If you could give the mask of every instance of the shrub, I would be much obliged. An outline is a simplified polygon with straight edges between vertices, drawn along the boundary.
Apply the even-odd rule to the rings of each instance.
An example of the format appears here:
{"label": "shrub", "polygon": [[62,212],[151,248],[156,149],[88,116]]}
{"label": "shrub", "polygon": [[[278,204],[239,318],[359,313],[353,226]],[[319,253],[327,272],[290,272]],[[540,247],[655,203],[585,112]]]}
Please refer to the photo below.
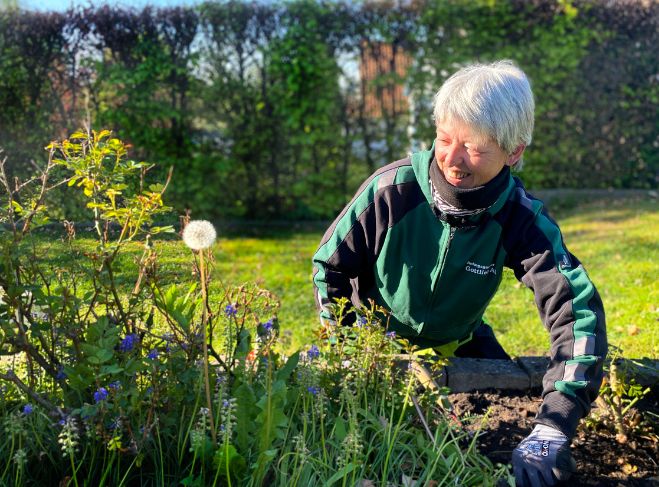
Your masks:
{"label": "shrub", "polygon": [[[221,296],[212,302],[207,292],[213,270],[212,246],[216,233],[209,222],[189,222],[183,234],[197,279],[193,285],[168,284],[159,279],[155,235],[174,231],[171,227],[153,226],[154,218],[168,211],[161,198],[168,184],[145,187],[144,175],[149,166],[126,159],[126,146],[108,132],[74,133],[69,139],[49,145],[49,162],[37,179],[13,185],[1,171],[6,201],[1,211],[0,338],[0,413],[2,417],[0,484],[125,485],[143,484],[222,485],[282,485],[353,484],[411,485],[413,481],[489,485],[508,475],[507,467],[496,467],[475,451],[475,439],[444,417],[436,391],[418,392],[412,367],[395,367],[405,347],[376,320],[380,309],[363,309],[355,326],[326,329],[316,345],[285,358],[278,350],[278,301],[272,294],[251,284],[233,288],[219,281]],[[74,268],[64,269],[33,240],[32,229],[46,222],[45,193],[63,183],[83,193],[97,239],[96,249],[82,254],[76,247],[74,224],[66,222],[69,251],[80,253]],[[143,254],[131,269],[118,270],[118,258],[132,239],[143,243]],[[347,310],[345,301],[337,306],[338,322]],[[61,179],[54,178],[57,167],[65,172]]]}

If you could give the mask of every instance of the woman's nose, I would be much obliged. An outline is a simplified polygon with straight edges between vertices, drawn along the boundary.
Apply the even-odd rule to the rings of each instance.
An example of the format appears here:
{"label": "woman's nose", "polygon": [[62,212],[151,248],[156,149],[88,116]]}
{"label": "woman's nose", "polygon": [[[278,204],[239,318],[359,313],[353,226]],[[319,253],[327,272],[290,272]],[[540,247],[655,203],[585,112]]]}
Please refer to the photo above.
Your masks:
{"label": "woman's nose", "polygon": [[445,163],[448,167],[460,165],[463,161],[464,155],[463,146],[456,144],[452,144],[446,148],[444,160]]}

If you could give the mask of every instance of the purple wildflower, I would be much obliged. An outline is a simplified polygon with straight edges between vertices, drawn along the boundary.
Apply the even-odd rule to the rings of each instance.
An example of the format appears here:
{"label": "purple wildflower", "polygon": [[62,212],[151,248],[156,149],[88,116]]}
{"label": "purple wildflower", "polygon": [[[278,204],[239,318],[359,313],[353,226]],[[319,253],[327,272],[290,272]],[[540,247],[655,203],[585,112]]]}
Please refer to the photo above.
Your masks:
{"label": "purple wildflower", "polygon": [[319,394],[320,390],[321,389],[317,386],[308,386],[307,389],[307,391],[314,395],[315,395]]}
{"label": "purple wildflower", "polygon": [[272,331],[274,325],[272,320],[268,320],[268,321],[262,324],[264,330],[268,333]]}
{"label": "purple wildflower", "polygon": [[357,324],[359,327],[363,327],[367,322],[367,318],[362,316],[363,317],[360,317],[357,323]]}
{"label": "purple wildflower", "polygon": [[230,318],[233,317],[235,317],[237,313],[237,311],[236,307],[232,304],[228,304],[225,308],[225,315]]}
{"label": "purple wildflower", "polygon": [[106,388],[102,387],[100,387],[94,394],[94,399],[96,403],[106,400],[108,396],[108,392]]}
{"label": "purple wildflower", "polygon": [[151,360],[156,360],[158,357],[158,350],[154,348],[147,354],[147,358]]}
{"label": "purple wildflower", "polygon": [[385,337],[386,337],[390,339],[395,339],[396,337],[396,331],[386,332]]}
{"label": "purple wildflower", "polygon": [[34,409],[32,405],[28,403],[26,404],[25,404],[22,411],[25,416],[26,414],[26,416],[32,413]]}
{"label": "purple wildflower", "polygon": [[121,387],[121,382],[119,381],[115,381],[110,383],[109,382],[108,387],[111,389],[115,391],[119,390]]}
{"label": "purple wildflower", "polygon": [[311,347],[307,352],[307,356],[309,360],[313,360],[319,357],[320,355],[320,350],[315,344],[311,346]]}
{"label": "purple wildflower", "polygon": [[134,348],[136,344],[139,340],[139,337],[135,334],[129,334],[120,342],[119,348],[121,352],[130,352]]}

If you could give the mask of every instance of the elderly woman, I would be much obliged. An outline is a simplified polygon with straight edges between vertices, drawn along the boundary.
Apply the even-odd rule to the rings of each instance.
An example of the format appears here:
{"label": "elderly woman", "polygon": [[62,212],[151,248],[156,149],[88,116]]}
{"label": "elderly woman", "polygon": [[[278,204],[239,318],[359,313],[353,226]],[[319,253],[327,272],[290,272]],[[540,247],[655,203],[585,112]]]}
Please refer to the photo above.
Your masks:
{"label": "elderly woman", "polygon": [[389,329],[423,348],[431,348],[445,356],[510,359],[482,318],[501,281],[503,266],[511,268],[518,279],[530,288],[551,341],[551,361],[543,381],[543,401],[535,419],[535,427],[513,452],[513,466],[518,486],[554,485],[568,477],[575,467],[568,447],[580,419],[588,413],[602,381],[602,364],[607,347],[602,301],[580,262],[567,250],[557,225],[546,212],[542,202],[530,195],[509,169],[521,166],[524,151],[531,142],[534,119],[534,99],[526,75],[509,60],[486,65],[472,65],[458,71],[445,82],[433,101],[436,138],[433,147],[383,167],[369,177],[327,231],[313,259],[316,296],[322,322],[333,320],[329,304],[344,296],[357,306],[371,299],[390,311]]}

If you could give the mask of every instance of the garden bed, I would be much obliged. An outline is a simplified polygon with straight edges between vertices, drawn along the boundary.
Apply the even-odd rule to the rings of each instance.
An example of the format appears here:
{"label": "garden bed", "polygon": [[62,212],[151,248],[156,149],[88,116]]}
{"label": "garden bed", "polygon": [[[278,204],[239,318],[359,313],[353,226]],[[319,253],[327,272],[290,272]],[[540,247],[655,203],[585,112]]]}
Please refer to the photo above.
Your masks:
{"label": "garden bed", "polygon": [[[654,487],[659,486],[659,476],[657,443],[641,437],[633,437],[625,444],[617,443],[614,434],[604,431],[593,432],[580,428],[573,443],[573,454],[577,463],[578,475],[570,481],[570,485],[597,486],[633,486]],[[450,398],[457,414],[462,418],[489,413],[478,440],[479,449],[495,463],[509,463],[513,449],[532,430],[532,422],[541,403],[540,395],[523,392],[508,392],[487,390],[452,394]],[[646,397],[639,407],[641,411],[659,413],[659,396],[655,390],[651,397]],[[474,431],[479,427],[480,421],[464,421],[466,429]]]}

